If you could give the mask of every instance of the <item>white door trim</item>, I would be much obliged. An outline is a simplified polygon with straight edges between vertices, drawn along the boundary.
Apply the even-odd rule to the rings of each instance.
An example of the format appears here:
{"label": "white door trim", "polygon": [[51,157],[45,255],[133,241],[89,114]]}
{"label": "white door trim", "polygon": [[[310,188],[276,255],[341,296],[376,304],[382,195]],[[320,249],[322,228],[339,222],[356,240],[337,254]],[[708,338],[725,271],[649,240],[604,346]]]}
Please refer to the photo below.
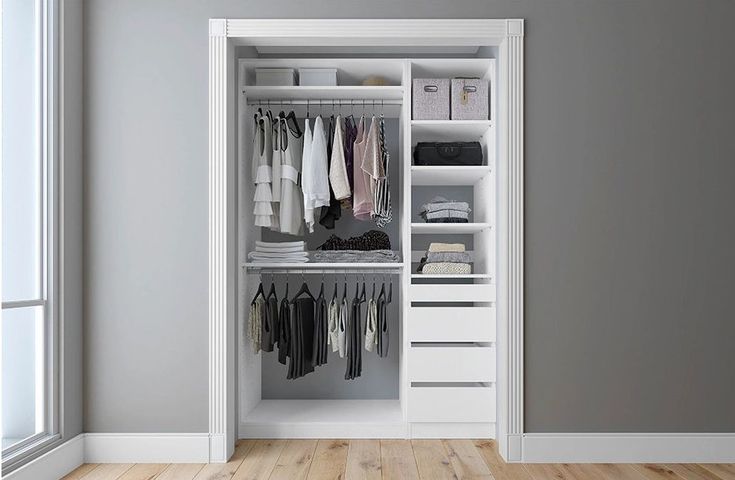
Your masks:
{"label": "white door trim", "polygon": [[523,50],[524,20],[518,19],[210,19],[209,27],[209,428],[210,462],[225,462],[233,454],[236,435],[236,369],[235,308],[237,295],[236,246],[232,232],[236,232],[236,187],[234,149],[235,77],[233,67],[235,45],[265,46],[310,45],[411,45],[498,46],[501,84],[499,95],[500,154],[498,160],[499,189],[498,284],[498,437],[501,454],[508,460],[520,460],[520,445],[513,447],[523,431],[523,112]]}

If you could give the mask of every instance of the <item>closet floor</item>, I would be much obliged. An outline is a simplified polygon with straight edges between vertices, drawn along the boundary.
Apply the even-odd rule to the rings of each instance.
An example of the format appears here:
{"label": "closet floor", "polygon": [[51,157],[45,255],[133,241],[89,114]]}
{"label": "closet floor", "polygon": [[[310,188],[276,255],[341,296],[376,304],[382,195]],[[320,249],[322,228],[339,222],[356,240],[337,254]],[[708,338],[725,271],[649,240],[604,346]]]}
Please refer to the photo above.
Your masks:
{"label": "closet floor", "polygon": [[166,479],[170,480],[303,479],[438,479],[477,478],[503,480],[596,479],[636,480],[655,479],[667,479],[671,480],[696,479],[726,480],[735,478],[735,464],[508,464],[504,463],[497,452],[496,442],[487,440],[240,440],[231,461],[224,464],[84,464],[63,479],[103,480]]}
{"label": "closet floor", "polygon": [[257,406],[245,418],[245,424],[254,423],[272,424],[277,423],[394,423],[403,424],[400,400],[261,400]]}

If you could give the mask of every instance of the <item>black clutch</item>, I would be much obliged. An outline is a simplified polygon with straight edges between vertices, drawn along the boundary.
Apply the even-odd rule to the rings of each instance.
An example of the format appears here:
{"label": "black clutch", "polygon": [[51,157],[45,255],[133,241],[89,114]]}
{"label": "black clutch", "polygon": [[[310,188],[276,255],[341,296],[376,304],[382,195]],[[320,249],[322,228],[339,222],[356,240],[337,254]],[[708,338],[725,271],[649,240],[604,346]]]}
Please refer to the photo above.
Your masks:
{"label": "black clutch", "polygon": [[482,148],[479,142],[418,142],[414,150],[414,165],[421,166],[428,166],[449,165],[456,166],[467,165],[478,166],[483,164],[483,157]]}

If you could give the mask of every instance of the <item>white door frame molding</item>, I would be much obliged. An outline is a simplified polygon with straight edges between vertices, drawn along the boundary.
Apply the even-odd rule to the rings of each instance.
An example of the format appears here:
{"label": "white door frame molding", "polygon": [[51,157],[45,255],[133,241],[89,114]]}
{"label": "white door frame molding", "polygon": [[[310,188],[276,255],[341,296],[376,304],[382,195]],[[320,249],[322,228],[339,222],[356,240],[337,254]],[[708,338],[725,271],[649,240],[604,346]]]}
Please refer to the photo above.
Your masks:
{"label": "white door frame molding", "polygon": [[497,436],[502,456],[510,461],[520,461],[523,426],[523,164],[524,141],[523,128],[524,23],[523,19],[211,19],[209,25],[209,362],[209,458],[211,462],[226,462],[233,453],[237,430],[236,413],[236,300],[237,296],[236,205],[235,113],[236,109],[234,63],[236,46],[309,46],[332,45],[357,46],[497,46],[500,75],[499,107],[498,206],[498,343]]}

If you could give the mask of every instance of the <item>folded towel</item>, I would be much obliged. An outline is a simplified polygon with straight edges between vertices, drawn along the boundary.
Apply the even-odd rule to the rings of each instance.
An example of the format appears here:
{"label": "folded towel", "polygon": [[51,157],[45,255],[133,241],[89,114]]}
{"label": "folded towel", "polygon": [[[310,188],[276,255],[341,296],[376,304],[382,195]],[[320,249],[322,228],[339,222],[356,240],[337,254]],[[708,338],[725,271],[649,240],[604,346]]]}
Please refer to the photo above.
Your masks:
{"label": "folded towel", "polygon": [[255,252],[282,253],[300,253],[304,252],[303,247],[265,247],[256,245]]}
{"label": "folded towel", "polygon": [[421,273],[424,274],[471,274],[471,264],[459,263],[441,262],[443,263],[428,263],[423,266]]}
{"label": "folded towel", "polygon": [[280,242],[269,242],[259,241],[255,240],[256,247],[281,248],[297,247],[301,247],[302,249],[306,249],[306,241]]}
{"label": "folded towel", "polygon": [[460,243],[448,244],[450,243],[439,243],[435,242],[430,244],[428,251],[431,252],[465,252],[465,245]]}
{"label": "folded towel", "polygon": [[273,261],[277,260],[290,261],[308,261],[308,252],[281,253],[261,252],[251,252],[247,255],[249,259],[255,261],[259,260],[266,261]]}

